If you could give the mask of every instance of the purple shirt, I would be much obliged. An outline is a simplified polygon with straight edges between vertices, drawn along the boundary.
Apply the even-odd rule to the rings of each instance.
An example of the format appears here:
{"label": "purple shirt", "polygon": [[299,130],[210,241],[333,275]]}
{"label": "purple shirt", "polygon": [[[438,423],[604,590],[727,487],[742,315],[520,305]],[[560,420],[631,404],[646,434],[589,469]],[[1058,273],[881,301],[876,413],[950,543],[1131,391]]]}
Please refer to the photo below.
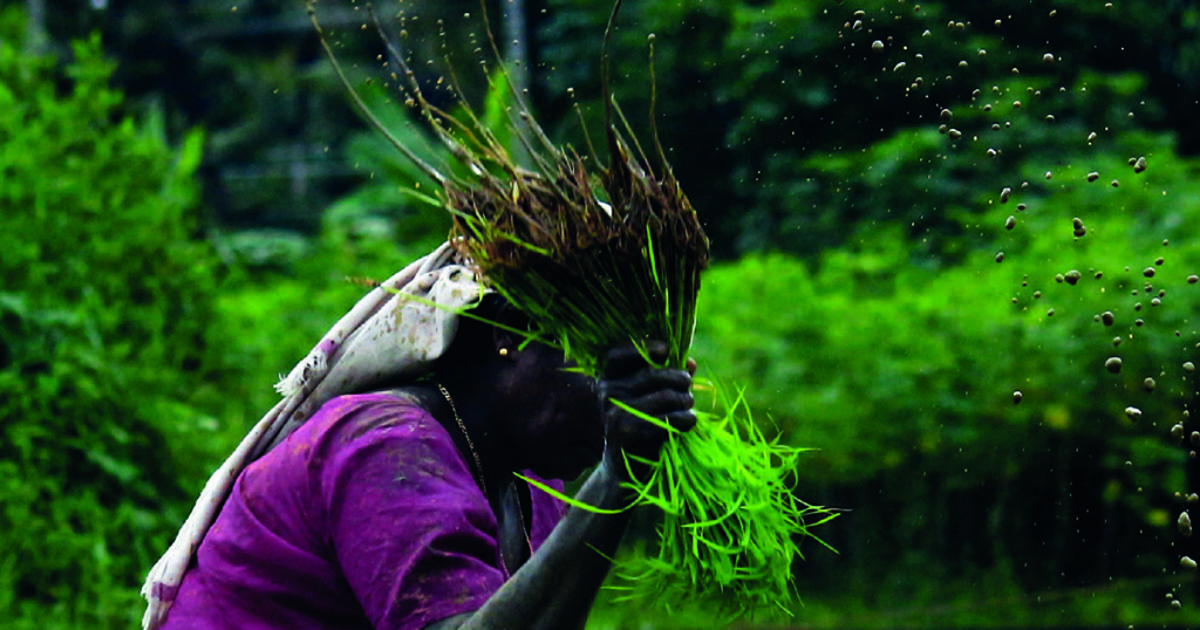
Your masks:
{"label": "purple shirt", "polygon": [[[379,628],[414,630],[453,615],[476,610],[509,578],[500,559],[496,518],[467,464],[443,425],[414,403],[383,393],[334,398],[285,441],[243,471],[183,580],[162,630]],[[535,551],[567,510],[564,504],[533,489],[530,539]]]}

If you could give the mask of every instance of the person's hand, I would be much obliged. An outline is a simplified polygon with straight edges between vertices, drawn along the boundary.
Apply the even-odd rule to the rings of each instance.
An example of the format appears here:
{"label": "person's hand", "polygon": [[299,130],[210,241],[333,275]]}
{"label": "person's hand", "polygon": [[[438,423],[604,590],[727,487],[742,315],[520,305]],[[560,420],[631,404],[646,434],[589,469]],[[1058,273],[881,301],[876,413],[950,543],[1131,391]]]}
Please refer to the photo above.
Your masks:
{"label": "person's hand", "polygon": [[[606,443],[604,457],[611,470],[624,480],[629,478],[625,454],[629,455],[628,462],[635,476],[640,476],[647,466],[636,459],[657,461],[662,444],[667,440],[668,431],[628,412],[610,401],[614,399],[645,414],[658,418],[679,431],[688,431],[696,424],[696,416],[691,409],[694,402],[691,390],[695,362],[689,359],[686,370],[656,368],[649,365],[633,345],[629,344],[610,351],[600,383],[606,426]],[[656,363],[664,363],[668,353],[666,343],[652,342],[648,347],[651,360]]]}

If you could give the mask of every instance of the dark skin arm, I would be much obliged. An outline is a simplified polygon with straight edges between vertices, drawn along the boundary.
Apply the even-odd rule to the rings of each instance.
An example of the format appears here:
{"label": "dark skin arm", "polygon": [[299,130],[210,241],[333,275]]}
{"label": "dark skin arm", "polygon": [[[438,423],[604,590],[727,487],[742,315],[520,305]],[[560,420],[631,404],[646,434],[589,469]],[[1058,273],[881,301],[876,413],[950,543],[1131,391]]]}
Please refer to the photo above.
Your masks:
{"label": "dark skin arm", "polygon": [[[478,610],[427,626],[430,630],[520,628],[553,630],[584,627],[596,595],[609,570],[621,538],[629,524],[630,511],[603,515],[572,507],[536,553]],[[605,404],[606,442],[604,457],[576,496],[577,500],[605,509],[627,508],[633,498],[630,490],[620,486],[628,477],[622,452],[654,460],[667,436],[666,431],[627,413],[606,401],[613,397],[638,410],[663,419],[679,430],[691,430],[696,420],[692,411],[691,374],[696,367],[689,361],[688,371],[650,368],[631,346],[611,351],[600,387]],[[652,358],[659,361],[665,354],[665,345],[652,346]],[[644,472],[644,466],[634,466],[634,475]]]}

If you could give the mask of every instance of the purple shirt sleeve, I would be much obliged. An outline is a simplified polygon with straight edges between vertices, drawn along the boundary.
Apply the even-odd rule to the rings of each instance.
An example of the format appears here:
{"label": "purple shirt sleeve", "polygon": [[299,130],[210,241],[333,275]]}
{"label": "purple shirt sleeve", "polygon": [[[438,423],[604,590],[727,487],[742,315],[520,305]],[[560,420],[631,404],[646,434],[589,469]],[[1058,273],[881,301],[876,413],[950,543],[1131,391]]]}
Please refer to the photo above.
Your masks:
{"label": "purple shirt sleeve", "polygon": [[[479,608],[508,579],[499,559],[496,519],[446,429],[417,405],[388,395],[374,394],[335,398],[288,439],[244,471],[185,576],[164,628],[254,628],[367,628],[415,630],[444,618]],[[531,540],[536,550],[566,511],[563,504],[534,489]]]}
{"label": "purple shirt sleeve", "polygon": [[368,407],[325,442],[325,449],[313,456],[311,477],[326,519],[332,550],[369,619],[376,628],[417,629],[440,619],[479,608],[507,577],[497,566],[496,523],[493,513],[455,447],[438,422],[416,407],[382,420]]}

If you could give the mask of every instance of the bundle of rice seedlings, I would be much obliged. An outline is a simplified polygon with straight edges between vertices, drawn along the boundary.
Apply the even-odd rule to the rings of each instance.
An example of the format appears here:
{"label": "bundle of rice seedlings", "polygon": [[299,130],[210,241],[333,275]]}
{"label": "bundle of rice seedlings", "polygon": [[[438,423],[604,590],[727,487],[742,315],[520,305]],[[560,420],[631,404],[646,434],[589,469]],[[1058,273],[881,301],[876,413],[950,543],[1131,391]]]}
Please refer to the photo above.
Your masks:
{"label": "bundle of rice seedlings", "polygon": [[660,508],[663,514],[657,549],[633,557],[618,568],[620,599],[643,599],[649,596],[669,608],[689,600],[713,603],[732,616],[764,612],[790,614],[789,604],[793,597],[792,566],[794,559],[803,557],[798,543],[807,536],[828,547],[808,530],[835,517],[832,511],[802,502],[793,493],[799,456],[808,449],[779,444],[779,435],[769,440],[755,423],[740,389],[735,395],[706,381],[696,385],[701,401],[707,393],[708,405],[701,406],[697,427],[689,434],[670,434],[660,459],[646,483],[636,484],[642,501]]}
{"label": "bundle of rice seedlings", "polygon": [[[608,349],[631,342],[644,351],[648,341],[667,341],[670,353],[664,367],[684,368],[692,340],[702,273],[709,261],[709,243],[696,213],[671,170],[655,137],[660,170],[656,174],[608,92],[607,61],[608,34],[621,5],[616,1],[605,39],[603,88],[606,108],[607,165],[590,169],[582,157],[549,141],[523,106],[509,118],[509,131],[520,140],[533,166],[519,167],[490,129],[467,107],[461,121],[430,105],[402,56],[393,49],[392,60],[407,79],[406,96],[469,175],[448,176],[421,161],[399,142],[396,147],[442,185],[436,203],[454,215],[453,245],[473,262],[491,287],[534,322],[529,338],[559,347],[587,373],[599,375]],[[711,398],[693,431],[681,435],[655,418],[641,416],[668,429],[668,441],[647,474],[631,483],[637,498],[633,505],[655,505],[664,512],[656,551],[618,565],[617,575],[638,581],[629,596],[650,597],[669,606],[688,600],[722,601],[740,610],[787,607],[792,599],[792,560],[799,555],[798,541],[809,534],[808,528],[832,518],[828,512],[795,499],[791,486],[800,450],[766,438],[754,422],[740,393],[729,400],[710,386]],[[624,123],[625,135],[616,128],[614,118]],[[595,508],[561,497],[585,510]]]}

